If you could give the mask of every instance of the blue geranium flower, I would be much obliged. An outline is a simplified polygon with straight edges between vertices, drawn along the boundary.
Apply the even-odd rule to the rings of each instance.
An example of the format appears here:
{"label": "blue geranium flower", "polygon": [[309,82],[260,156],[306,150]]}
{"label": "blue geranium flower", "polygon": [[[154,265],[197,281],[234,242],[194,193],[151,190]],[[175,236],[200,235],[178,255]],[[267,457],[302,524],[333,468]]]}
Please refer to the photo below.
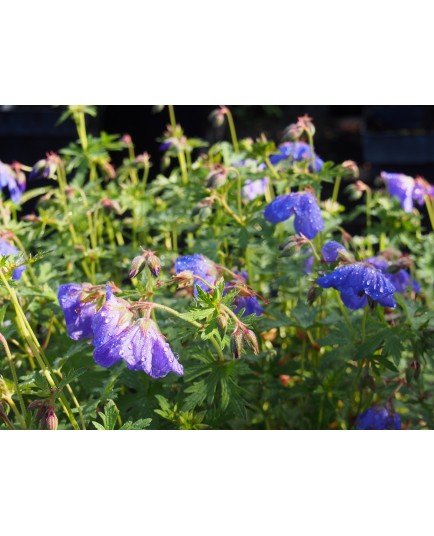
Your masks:
{"label": "blue geranium flower", "polygon": [[243,285],[247,283],[248,279],[248,275],[246,271],[242,271],[239,276],[239,280],[235,279],[230,283],[226,284],[224,294],[226,294],[232,289],[237,288],[240,290],[240,294],[237,295],[234,300],[235,309],[233,310],[238,314],[242,309],[246,309],[244,310],[243,317],[254,314],[258,317],[264,313],[264,310],[257,300],[256,296],[252,295],[244,295],[242,288]]}
{"label": "blue geranium flower", "polygon": [[412,177],[399,173],[381,172],[381,178],[386,182],[390,195],[398,198],[404,211],[410,214],[413,210],[415,200],[421,207],[424,204],[426,195],[434,195],[434,187],[422,178],[415,179]]}
{"label": "blue geranium flower", "polygon": [[341,244],[333,240],[326,243],[322,248],[322,255],[324,260],[328,263],[334,262],[338,259],[339,251],[346,251],[346,248]]}
{"label": "blue geranium flower", "polygon": [[330,274],[320,277],[316,282],[323,288],[334,288],[340,291],[343,303],[349,308],[354,310],[362,308],[369,304],[368,299],[374,301],[385,307],[395,307],[396,305],[392,295],[396,290],[392,283],[380,271],[366,263],[357,262],[357,263],[348,264],[337,268]]}
{"label": "blue geranium flower", "polygon": [[[288,160],[292,164],[295,162],[301,162],[305,161],[310,163],[309,167],[310,171],[313,171],[311,161],[311,149],[309,144],[301,141],[295,142],[285,142],[278,147],[279,153],[271,156],[270,161],[273,166],[284,160]],[[314,157],[317,173],[321,170],[325,162],[314,153]]]}
{"label": "blue geranium flower", "polygon": [[97,295],[94,296],[95,299],[89,299],[89,294],[91,294],[93,287],[88,283],[78,284],[72,283],[59,285],[58,294],[59,303],[63,311],[68,335],[71,339],[76,340],[88,339],[93,337],[92,324],[93,319],[97,311],[96,304]]}
{"label": "blue geranium flower", "polygon": [[14,203],[18,204],[21,199],[22,195],[25,190],[25,181],[23,173],[22,175],[22,180],[18,180],[19,178],[14,172],[11,167],[5,164],[0,161],[0,189],[7,187],[11,198]]}
{"label": "blue geranium flower", "polygon": [[408,271],[404,269],[400,269],[396,271],[390,272],[386,271],[394,264],[381,257],[371,257],[365,260],[382,272],[390,281],[396,289],[396,292],[402,293],[411,288],[416,292],[420,292],[421,288],[418,282],[414,278],[412,282],[411,276]]}
{"label": "blue geranium flower", "polygon": [[[202,254],[195,254],[181,257],[175,260],[175,272],[178,274],[184,271],[189,271],[213,285],[215,284],[218,274],[217,268],[214,262],[213,262]],[[204,282],[196,280],[194,286],[194,294],[197,295],[197,291],[196,286],[198,286],[207,293],[211,289]]]}
{"label": "blue geranium flower", "polygon": [[95,362],[106,368],[123,359],[130,370],[142,370],[154,379],[158,379],[167,376],[171,371],[178,375],[183,375],[183,368],[176,358],[164,337],[159,331],[155,323],[149,318],[136,318],[129,305],[126,301],[113,295],[111,288],[107,284],[106,291],[106,302],[94,317],[92,324],[94,335],[92,343],[95,347],[94,356]]}
{"label": "blue geranium flower", "polygon": [[324,229],[324,224],[320,209],[314,196],[309,192],[300,192],[296,193],[287,194],[276,197],[265,209],[264,215],[267,220],[275,224],[286,220],[295,214],[294,227],[297,234],[302,234],[309,239],[313,239],[318,233]]}
{"label": "blue geranium flower", "polygon": [[[0,256],[15,255],[21,253],[15,246],[11,244],[7,241],[3,239],[0,239]],[[26,265],[22,265],[17,268],[13,271],[12,278],[14,280],[18,280],[21,278],[22,274],[26,268]]]}
{"label": "blue geranium flower", "polygon": [[359,415],[355,426],[357,430],[401,430],[401,422],[398,414],[382,406],[374,406]]}

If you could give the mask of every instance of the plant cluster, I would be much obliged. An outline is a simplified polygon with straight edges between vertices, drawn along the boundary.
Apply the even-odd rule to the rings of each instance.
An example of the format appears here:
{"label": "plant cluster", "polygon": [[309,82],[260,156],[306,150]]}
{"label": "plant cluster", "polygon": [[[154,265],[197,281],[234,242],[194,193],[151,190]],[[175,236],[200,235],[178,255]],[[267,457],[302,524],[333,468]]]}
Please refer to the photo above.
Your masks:
{"label": "plant cluster", "polygon": [[[424,179],[384,171],[373,186],[360,180],[355,162],[336,164],[316,155],[314,144],[315,126],[307,115],[285,129],[280,145],[266,138],[238,140],[230,109],[221,105],[210,117],[217,126],[227,123],[232,142],[222,141],[210,146],[202,140],[188,137],[176,120],[174,106],[158,107],[161,113],[168,112],[169,124],[160,141],[163,168],[156,172],[149,154],[136,154],[132,137],[101,133],[97,138],[86,132],[86,116],[97,114],[92,106],[68,106],[61,119],[76,122],[78,140],[56,154],[50,153],[32,166],[0,163],[0,349],[0,429],[145,429],[430,429],[434,427],[433,370],[434,188]],[[122,165],[115,167],[111,161],[115,152],[123,153]],[[29,214],[29,201],[36,209]]]}

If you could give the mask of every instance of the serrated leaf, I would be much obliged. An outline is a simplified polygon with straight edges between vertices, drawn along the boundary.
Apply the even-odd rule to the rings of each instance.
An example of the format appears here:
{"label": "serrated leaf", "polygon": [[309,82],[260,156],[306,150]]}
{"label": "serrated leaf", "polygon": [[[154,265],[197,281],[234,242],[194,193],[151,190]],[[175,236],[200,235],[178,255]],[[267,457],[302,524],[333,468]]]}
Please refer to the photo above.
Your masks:
{"label": "serrated leaf", "polygon": [[141,419],[134,422],[130,421],[126,422],[120,429],[121,430],[142,430],[148,428],[153,419],[148,418],[146,419]]}

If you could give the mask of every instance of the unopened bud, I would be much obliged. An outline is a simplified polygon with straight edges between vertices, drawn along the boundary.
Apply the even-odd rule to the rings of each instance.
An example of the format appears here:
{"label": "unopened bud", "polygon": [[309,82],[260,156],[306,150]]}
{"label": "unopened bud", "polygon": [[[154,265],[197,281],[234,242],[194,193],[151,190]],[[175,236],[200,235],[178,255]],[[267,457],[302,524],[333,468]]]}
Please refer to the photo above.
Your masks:
{"label": "unopened bud", "polygon": [[159,274],[161,270],[161,262],[159,258],[155,255],[153,254],[149,254],[146,258],[146,263],[149,269],[154,277],[158,277]]}
{"label": "unopened bud", "polygon": [[246,329],[243,331],[245,342],[246,340],[247,344],[256,356],[259,352],[259,348],[257,338],[255,334],[252,330]]}
{"label": "unopened bud", "polygon": [[219,166],[208,175],[207,180],[206,187],[210,189],[218,189],[226,183],[227,179],[227,170],[221,166]]}
{"label": "unopened bud", "polygon": [[360,171],[358,166],[354,161],[348,160],[343,162],[342,162],[341,166],[346,170],[344,171],[348,172],[348,175],[352,175],[354,178],[358,179],[360,175]]}
{"label": "unopened bud", "polygon": [[279,378],[279,380],[282,386],[286,387],[289,385],[291,378],[289,375],[280,375]]}
{"label": "unopened bud", "polygon": [[297,126],[298,125],[300,129],[301,129],[313,137],[315,134],[316,130],[311,117],[306,114],[303,116],[298,118]]}
{"label": "unopened bud", "polygon": [[244,338],[243,334],[239,326],[237,326],[231,336],[230,341],[230,345],[231,351],[235,359],[239,359],[241,356],[243,348]]}
{"label": "unopened bud", "polygon": [[158,113],[162,111],[164,109],[166,105],[153,105],[152,110],[153,113]]}
{"label": "unopened bud", "polygon": [[299,140],[303,133],[303,128],[297,123],[293,123],[288,126],[284,131],[283,136],[284,139],[288,139],[292,141],[296,141]]}
{"label": "unopened bud", "polygon": [[56,415],[53,407],[50,407],[45,414],[44,418],[41,422],[41,428],[47,430],[57,430],[58,424],[58,419]]}
{"label": "unopened bud", "polygon": [[136,277],[141,273],[147,264],[147,261],[143,255],[139,256],[136,256],[132,261],[129,273],[129,278],[132,279]]}
{"label": "unopened bud", "polygon": [[217,324],[219,328],[223,331],[225,331],[228,324],[228,316],[224,313],[219,313],[217,317]]}
{"label": "unopened bud", "polygon": [[192,271],[188,270],[185,270],[173,276],[173,280],[177,281],[178,283],[178,288],[184,288],[193,284],[194,282],[194,275]]}
{"label": "unopened bud", "polygon": [[215,110],[210,113],[209,118],[214,127],[221,127],[224,123],[225,119],[225,115],[224,111],[220,108]]}

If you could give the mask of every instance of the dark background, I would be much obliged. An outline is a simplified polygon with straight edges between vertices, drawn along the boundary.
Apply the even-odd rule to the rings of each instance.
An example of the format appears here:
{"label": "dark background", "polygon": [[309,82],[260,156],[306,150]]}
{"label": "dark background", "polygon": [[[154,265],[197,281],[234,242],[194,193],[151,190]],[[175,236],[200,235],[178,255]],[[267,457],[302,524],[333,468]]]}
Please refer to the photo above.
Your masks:
{"label": "dark background", "polygon": [[[363,179],[370,183],[382,170],[403,172],[414,176],[422,175],[429,181],[434,174],[434,106],[378,106],[274,105],[228,105],[233,113],[239,138],[246,137],[255,138],[263,132],[271,139],[279,143],[284,128],[306,112],[313,117],[317,130],[315,139],[316,151],[323,159],[338,162],[349,159],[354,160],[361,166]],[[9,164],[15,160],[31,166],[49,151],[57,151],[76,139],[75,126],[71,120],[56,126],[64,107],[36,106],[0,106],[0,160]],[[159,170],[160,153],[156,139],[162,135],[168,122],[167,110],[154,114],[151,106],[128,106],[98,106],[98,118],[89,122],[89,131],[97,135],[100,130],[118,134],[129,133],[132,137],[138,153],[146,151],[151,154],[154,165],[154,172]],[[229,139],[227,128],[215,129],[207,118],[216,105],[185,106],[177,105],[175,110],[178,123],[182,125],[187,136],[203,138],[212,143],[220,139]],[[121,156],[114,155],[115,163],[120,163]]]}

